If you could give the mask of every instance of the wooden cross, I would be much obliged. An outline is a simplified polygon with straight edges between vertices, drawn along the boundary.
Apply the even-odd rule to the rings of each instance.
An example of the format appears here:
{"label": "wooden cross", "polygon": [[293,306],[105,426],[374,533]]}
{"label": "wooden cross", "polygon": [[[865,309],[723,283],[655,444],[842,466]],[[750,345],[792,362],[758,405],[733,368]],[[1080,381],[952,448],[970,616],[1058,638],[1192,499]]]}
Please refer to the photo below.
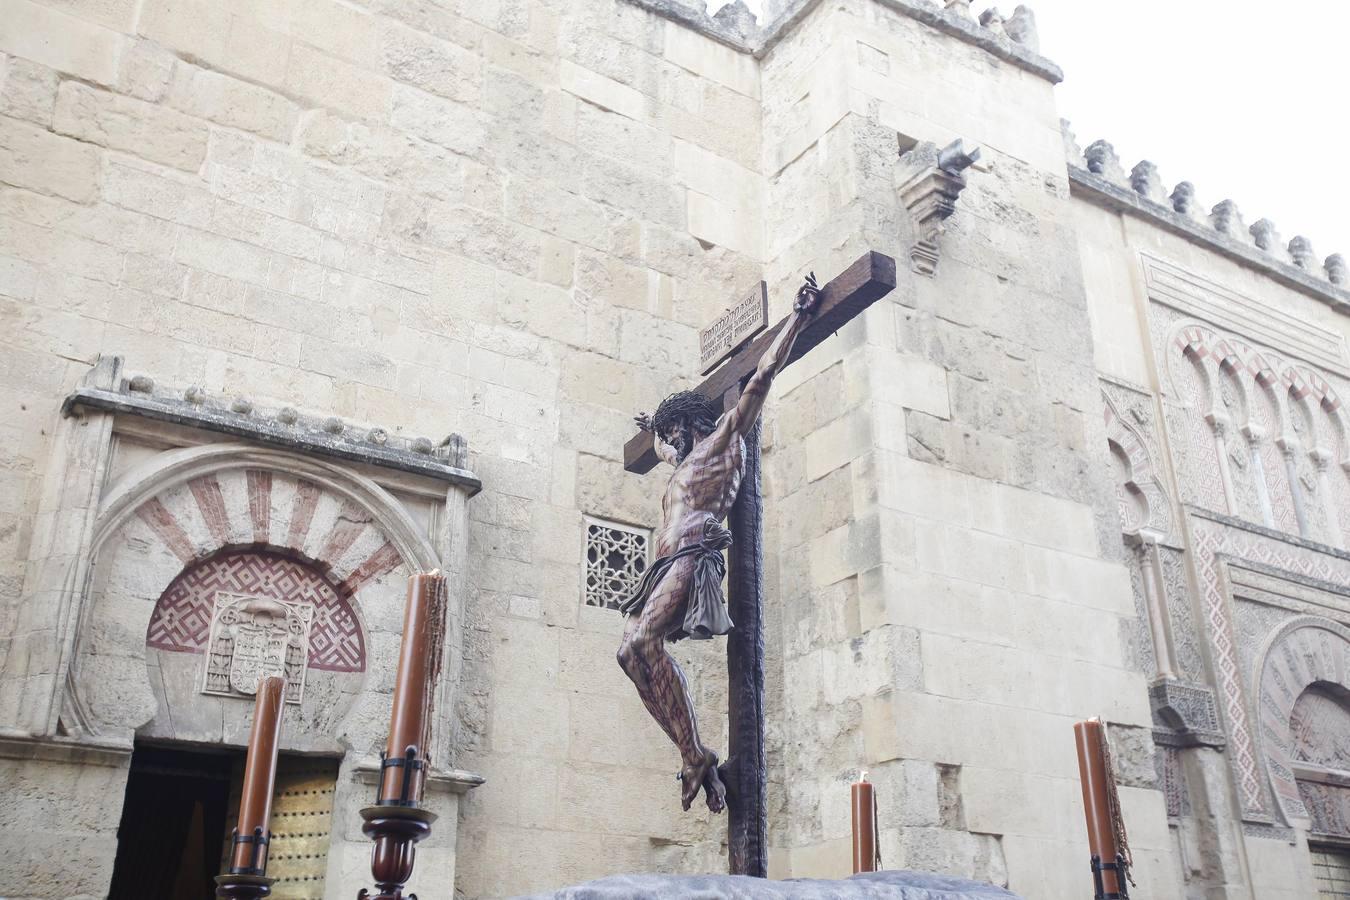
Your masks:
{"label": "wooden cross", "polygon": [[[729,552],[728,611],[735,626],[728,636],[729,720],[729,754],[720,771],[727,790],[730,873],[765,877],[767,873],[767,843],[766,764],[764,743],[763,596],[762,505],[760,466],[760,425],[758,420],[746,436],[745,469],[740,491],[728,518],[734,541]],[[790,365],[896,286],[896,266],[893,258],[869,251],[822,288],[816,313],[796,339],[786,364]],[[734,405],[746,380],[788,319],[784,319],[732,354],[695,389],[707,396],[722,399],[724,410]],[[651,471],[658,462],[651,432],[641,431],[624,444],[625,469],[641,475]]]}

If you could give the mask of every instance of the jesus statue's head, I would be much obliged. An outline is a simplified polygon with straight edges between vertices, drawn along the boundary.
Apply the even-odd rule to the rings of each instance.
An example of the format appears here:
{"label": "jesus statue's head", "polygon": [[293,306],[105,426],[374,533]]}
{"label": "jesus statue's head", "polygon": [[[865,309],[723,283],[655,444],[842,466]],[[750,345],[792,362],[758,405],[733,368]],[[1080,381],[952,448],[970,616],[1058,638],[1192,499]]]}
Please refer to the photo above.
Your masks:
{"label": "jesus statue's head", "polygon": [[711,399],[695,391],[683,391],[671,395],[660,404],[652,418],[652,428],[663,441],[676,449],[678,459],[682,461],[689,453],[697,441],[712,433],[721,414],[720,406]]}

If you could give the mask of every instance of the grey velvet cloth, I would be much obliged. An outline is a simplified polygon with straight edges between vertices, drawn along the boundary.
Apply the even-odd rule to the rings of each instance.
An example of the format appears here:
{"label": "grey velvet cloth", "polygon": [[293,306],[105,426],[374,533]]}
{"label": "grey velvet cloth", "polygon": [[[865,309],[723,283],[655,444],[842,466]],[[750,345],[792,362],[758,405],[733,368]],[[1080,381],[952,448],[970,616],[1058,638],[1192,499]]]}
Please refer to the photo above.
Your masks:
{"label": "grey velvet cloth", "polygon": [[1002,888],[961,878],[897,870],[862,874],[841,880],[800,879],[777,881],[730,875],[617,875],[550,892],[533,895],[524,900],[654,900],[668,898],[687,900],[1018,900],[1017,896]]}

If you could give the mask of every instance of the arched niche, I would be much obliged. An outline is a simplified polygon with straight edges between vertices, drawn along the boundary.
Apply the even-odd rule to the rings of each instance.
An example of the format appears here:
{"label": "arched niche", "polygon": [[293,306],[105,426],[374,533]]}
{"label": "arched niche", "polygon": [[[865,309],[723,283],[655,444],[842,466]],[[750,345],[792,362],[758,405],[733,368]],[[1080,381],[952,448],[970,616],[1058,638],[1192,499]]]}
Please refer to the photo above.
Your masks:
{"label": "arched niche", "polygon": [[398,501],[376,483],[338,464],[244,444],[217,444],[162,452],[126,473],[103,497],[93,537],[91,576],[78,625],[62,713],[64,730],[123,741],[135,734],[159,739],[241,745],[246,739],[252,704],[235,697],[202,693],[210,615],[219,591],[310,605],[312,651],[307,656],[302,702],[288,707],[284,749],[318,752],[369,751],[378,742],[386,715],[393,660],[397,652],[407,575],[439,566],[436,552]]}
{"label": "arched niche", "polygon": [[1300,793],[1297,769],[1304,764],[1322,765],[1308,756],[1309,749],[1325,739],[1309,735],[1306,726],[1311,712],[1326,712],[1324,700],[1343,704],[1350,695],[1350,629],[1328,619],[1304,615],[1286,622],[1269,637],[1257,658],[1255,693],[1258,706],[1258,744],[1271,792],[1287,824],[1307,826],[1310,813]]}
{"label": "arched niche", "polygon": [[1118,508],[1124,533],[1134,535],[1148,529],[1156,538],[1167,535],[1172,531],[1170,502],[1144,439],[1138,429],[1126,419],[1108,394],[1102,391],[1104,422],[1117,491]]}
{"label": "arched niche", "polygon": [[1339,685],[1317,683],[1305,690],[1295,703],[1290,724],[1295,772],[1300,798],[1308,814],[1310,832],[1343,840],[1350,839],[1350,691]]}

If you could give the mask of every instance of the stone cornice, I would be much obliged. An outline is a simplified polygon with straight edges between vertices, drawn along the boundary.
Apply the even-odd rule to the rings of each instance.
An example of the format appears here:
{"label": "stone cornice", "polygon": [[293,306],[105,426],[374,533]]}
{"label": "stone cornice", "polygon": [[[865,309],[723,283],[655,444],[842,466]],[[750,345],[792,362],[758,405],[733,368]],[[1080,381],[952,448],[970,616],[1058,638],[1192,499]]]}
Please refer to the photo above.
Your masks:
{"label": "stone cornice", "polygon": [[[432,767],[426,781],[427,789],[461,795],[485,783],[486,779],[482,776],[465,770]],[[363,783],[374,785],[378,782],[382,773],[381,763],[378,758],[366,756],[357,760],[354,770],[355,777]]]}
{"label": "stone cornice", "polygon": [[101,741],[85,738],[73,738],[50,736],[37,736],[5,729],[0,731],[0,758],[19,760],[65,763],[75,765],[99,765],[113,767],[123,767],[128,765],[134,746],[129,742]]}
{"label": "stone cornice", "polygon": [[[793,0],[767,25],[760,27],[739,2],[725,7],[715,16],[708,15],[701,0],[623,0],[692,29],[739,52],[762,58],[799,22],[819,4],[822,0]],[[996,57],[1054,83],[1062,82],[1064,75],[1059,66],[1029,47],[1009,37],[1001,26],[987,25],[951,9],[942,8],[930,0],[872,0],[880,5],[982,49]]]}
{"label": "stone cornice", "polygon": [[[1194,516],[1225,526],[1289,544],[1301,549],[1329,555],[1350,562],[1350,552],[1251,522],[1192,504],[1183,504],[1185,511]],[[1343,586],[1335,585],[1332,589],[1339,592],[1344,590]],[[1259,564],[1244,562],[1243,564],[1259,568]],[[1320,585],[1324,583],[1308,579],[1309,583]]]}
{"label": "stone cornice", "polygon": [[1228,236],[1202,222],[1179,213],[1164,204],[1149,199],[1132,189],[1070,162],[1068,169],[1072,194],[1095,204],[1144,219],[1168,231],[1205,246],[1228,258],[1259,271],[1285,286],[1301,292],[1327,304],[1338,311],[1350,314],[1350,293],[1329,281]]}
{"label": "stone cornice", "polygon": [[188,393],[193,399],[170,397],[132,389],[112,390],[80,386],[66,398],[62,412],[70,416],[77,408],[139,417],[232,436],[283,449],[395,470],[455,484],[472,496],[481,490],[481,481],[463,466],[464,442],[449,439],[438,447],[425,438],[414,441],[393,438],[380,429],[371,429],[362,435],[338,419],[314,420],[286,408],[270,415],[261,415],[248,404],[237,403],[227,409],[209,403],[191,388]]}

